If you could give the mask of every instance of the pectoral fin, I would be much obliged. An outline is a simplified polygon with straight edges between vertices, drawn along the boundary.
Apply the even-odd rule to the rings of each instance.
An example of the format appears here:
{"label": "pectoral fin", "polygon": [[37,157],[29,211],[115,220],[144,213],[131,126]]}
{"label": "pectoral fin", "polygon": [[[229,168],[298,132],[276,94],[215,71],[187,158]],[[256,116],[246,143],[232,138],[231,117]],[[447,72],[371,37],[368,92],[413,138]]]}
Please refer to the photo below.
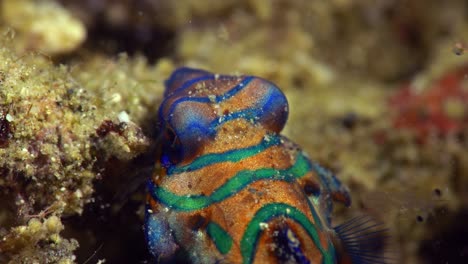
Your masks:
{"label": "pectoral fin", "polygon": [[383,254],[388,253],[387,250],[389,238],[388,231],[382,224],[377,222],[370,217],[365,216],[363,217],[357,217],[334,228],[338,238],[337,244],[338,262],[340,264],[387,264],[394,263],[393,259]]}
{"label": "pectoral fin", "polygon": [[148,213],[147,211],[145,222],[145,233],[150,253],[157,259],[163,260],[171,258],[177,250],[178,246],[175,241],[169,226],[165,218],[157,213]]}

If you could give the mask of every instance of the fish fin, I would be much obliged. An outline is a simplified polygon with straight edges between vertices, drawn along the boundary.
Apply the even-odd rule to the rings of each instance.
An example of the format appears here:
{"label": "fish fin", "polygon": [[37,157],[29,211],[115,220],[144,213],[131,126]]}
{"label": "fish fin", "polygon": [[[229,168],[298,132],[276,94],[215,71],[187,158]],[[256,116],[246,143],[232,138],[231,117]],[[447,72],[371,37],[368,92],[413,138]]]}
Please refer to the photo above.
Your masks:
{"label": "fish fin", "polygon": [[144,226],[146,239],[150,253],[156,258],[160,260],[166,260],[172,258],[175,254],[179,247],[176,242],[173,236],[170,228],[165,216],[159,213],[150,212],[149,206],[147,206],[145,218],[145,224]]}
{"label": "fish fin", "polygon": [[312,169],[317,173],[322,184],[327,190],[331,195],[332,200],[335,202],[339,202],[343,204],[348,208],[351,204],[351,198],[348,190],[346,186],[342,184],[340,180],[337,178],[335,174],[314,162],[312,162]]}
{"label": "fish fin", "polygon": [[340,245],[337,247],[342,254],[338,254],[338,263],[342,264],[346,263],[357,264],[389,264],[394,263],[394,259],[387,256],[387,250],[389,242],[389,230],[383,226],[383,224],[378,222],[371,217],[365,216],[360,216],[352,219],[334,228],[340,241]]}

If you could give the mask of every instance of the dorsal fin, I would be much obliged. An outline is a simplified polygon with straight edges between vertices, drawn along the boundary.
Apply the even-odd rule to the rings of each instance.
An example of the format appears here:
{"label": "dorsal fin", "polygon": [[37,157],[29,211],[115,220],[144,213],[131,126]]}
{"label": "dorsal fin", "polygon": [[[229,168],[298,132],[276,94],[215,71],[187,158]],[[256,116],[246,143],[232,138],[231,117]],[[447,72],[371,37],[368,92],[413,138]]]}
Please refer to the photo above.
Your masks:
{"label": "dorsal fin", "polygon": [[367,216],[360,216],[352,219],[334,228],[340,240],[340,245],[338,248],[338,263],[343,264],[347,263],[356,264],[387,264],[394,263],[393,259],[384,255],[386,252],[388,246],[389,238],[388,230],[383,224],[378,222],[371,217]]}

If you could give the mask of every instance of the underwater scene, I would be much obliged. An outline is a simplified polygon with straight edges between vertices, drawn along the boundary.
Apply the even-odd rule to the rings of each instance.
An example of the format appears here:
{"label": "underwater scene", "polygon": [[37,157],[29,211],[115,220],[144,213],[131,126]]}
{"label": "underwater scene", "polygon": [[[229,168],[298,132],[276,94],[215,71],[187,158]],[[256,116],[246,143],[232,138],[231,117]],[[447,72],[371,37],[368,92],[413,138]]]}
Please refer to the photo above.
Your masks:
{"label": "underwater scene", "polygon": [[124,0],[4,0],[0,2],[0,263],[102,264],[107,263],[198,263],[449,264],[468,263],[468,0]]}

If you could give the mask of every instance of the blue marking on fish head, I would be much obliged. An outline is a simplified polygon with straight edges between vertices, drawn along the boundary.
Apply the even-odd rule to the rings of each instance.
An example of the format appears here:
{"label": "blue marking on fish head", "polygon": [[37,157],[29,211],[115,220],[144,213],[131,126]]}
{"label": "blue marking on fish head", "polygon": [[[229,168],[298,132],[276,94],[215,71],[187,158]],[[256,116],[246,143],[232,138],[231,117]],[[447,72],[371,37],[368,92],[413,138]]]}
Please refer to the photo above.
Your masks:
{"label": "blue marking on fish head", "polygon": [[165,98],[185,88],[189,87],[194,83],[201,79],[208,79],[214,75],[207,71],[185,67],[181,67],[174,71],[171,75],[165,82],[165,87],[166,87],[164,95]]}
{"label": "blue marking on fish head", "polygon": [[[217,75],[201,70],[186,68],[180,68],[174,72],[166,82],[165,98],[161,105],[159,112],[159,118],[161,123],[162,133],[166,136],[163,151],[167,161],[173,164],[188,161],[201,151],[207,141],[214,138],[220,125],[233,119],[243,118],[261,126],[267,131],[278,133],[284,128],[288,115],[288,103],[286,97],[276,85],[264,79],[252,76],[239,76]],[[227,114],[221,114],[214,109],[214,104],[221,104],[225,102],[229,105],[230,100],[237,101],[241,100],[245,105],[233,103]]]}
{"label": "blue marking on fish head", "polygon": [[195,156],[206,143],[206,141],[214,137],[216,132],[214,127],[211,124],[212,120],[216,117],[206,103],[201,100],[198,102],[195,100],[188,100],[187,97],[181,97],[173,103],[170,111],[168,112],[168,116],[163,116],[163,126],[165,137],[166,135],[164,150],[165,154],[169,155],[169,159],[172,164],[178,163]]}
{"label": "blue marking on fish head", "polygon": [[255,114],[257,118],[257,122],[261,124],[266,129],[273,132],[278,133],[283,129],[287,121],[288,115],[288,102],[283,92],[273,83],[261,78],[256,78],[256,82],[251,85],[255,85],[256,89],[263,90],[263,95],[259,99],[255,107]]}
{"label": "blue marking on fish head", "polygon": [[162,138],[162,144],[163,154],[162,156],[163,166],[178,163],[195,156],[204,145],[208,139],[213,137],[215,133],[214,129],[211,124],[211,121],[216,118],[209,104],[210,102],[208,98],[194,96],[190,91],[196,84],[212,80],[214,78],[212,74],[206,71],[184,67],[175,71],[165,83],[166,89],[163,101],[159,109],[159,119]]}

